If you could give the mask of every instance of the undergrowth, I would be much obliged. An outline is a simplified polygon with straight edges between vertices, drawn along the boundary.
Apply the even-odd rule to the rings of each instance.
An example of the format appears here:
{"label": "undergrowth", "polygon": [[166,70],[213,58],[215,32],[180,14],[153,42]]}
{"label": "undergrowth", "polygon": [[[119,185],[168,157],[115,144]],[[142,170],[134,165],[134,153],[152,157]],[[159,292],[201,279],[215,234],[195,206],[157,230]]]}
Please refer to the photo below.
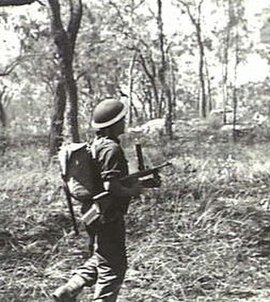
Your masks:
{"label": "undergrowth", "polygon": [[[270,200],[268,195],[270,176],[270,160],[267,155],[269,143],[253,144],[240,143],[234,144],[229,140],[209,139],[210,133],[197,133],[191,132],[181,133],[170,142],[161,137],[138,138],[142,143],[146,164],[152,166],[170,160],[174,165],[164,169],[161,173],[163,183],[161,188],[146,191],[144,195],[132,202],[127,217],[127,239],[129,266],[124,284],[119,297],[119,302],[133,302],[220,301],[268,301],[270,293],[270,267],[269,263],[270,251]],[[50,301],[50,295],[53,290],[67,280],[71,272],[88,257],[85,232],[80,224],[80,234],[77,238],[72,231],[72,225],[63,194],[57,162],[48,162],[45,148],[41,143],[37,148],[34,144],[10,146],[1,158],[0,167],[0,200],[1,204],[0,223],[0,298],[1,302],[19,302]],[[136,170],[136,163],[133,137],[123,139],[131,169]],[[85,289],[80,296],[80,301],[91,301],[92,289]],[[79,219],[79,205],[75,204],[76,213]]]}

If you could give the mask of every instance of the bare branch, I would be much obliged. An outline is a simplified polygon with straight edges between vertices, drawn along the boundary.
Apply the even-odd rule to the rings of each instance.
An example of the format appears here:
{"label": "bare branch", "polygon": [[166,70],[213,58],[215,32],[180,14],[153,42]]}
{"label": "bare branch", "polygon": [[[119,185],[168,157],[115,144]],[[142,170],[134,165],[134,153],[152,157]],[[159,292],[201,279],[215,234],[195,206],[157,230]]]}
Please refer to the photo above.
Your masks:
{"label": "bare branch", "polygon": [[73,52],[74,51],[76,38],[77,35],[79,30],[82,16],[82,2],[81,0],[77,0],[77,2],[75,6],[73,3],[74,2],[70,0],[70,20],[67,31],[69,35],[70,41],[72,48]]}
{"label": "bare branch", "polygon": [[44,6],[44,3],[40,2],[42,1],[36,0],[0,0],[0,7],[5,6],[12,6],[27,5],[31,4],[35,2],[37,2],[42,5]]}
{"label": "bare branch", "polygon": [[0,92],[0,99],[1,101],[6,91],[7,87],[5,84]]}
{"label": "bare branch", "polygon": [[49,4],[51,8],[52,16],[52,26],[55,31],[64,31],[64,30],[61,18],[60,10],[60,6],[58,0],[48,0]]}
{"label": "bare branch", "polygon": [[11,74],[18,65],[19,65],[28,59],[30,59],[36,57],[41,57],[48,60],[52,60],[51,59],[50,57],[45,57],[43,52],[38,54],[31,55],[24,55],[26,56],[21,55],[17,57],[14,61],[7,66],[5,68],[2,72],[0,70],[0,77],[7,76]]}
{"label": "bare branch", "polygon": [[[155,75],[154,69],[152,68],[152,73],[153,71],[152,75],[148,67],[147,66],[145,59],[141,53],[139,53],[140,62],[146,74],[150,80],[150,81],[154,81]],[[153,67],[153,65],[151,66]]]}
{"label": "bare branch", "polygon": [[141,2],[140,0],[138,4],[134,6],[134,10],[135,10],[141,6],[145,1],[146,0],[141,0]]}
{"label": "bare branch", "polygon": [[23,59],[20,57],[18,58],[13,62],[10,65],[6,66],[5,70],[2,72],[0,72],[0,77],[2,77],[10,75],[13,70],[21,63]]}
{"label": "bare branch", "polygon": [[[193,25],[197,26],[197,22],[191,11],[190,6],[189,4],[182,0],[177,0],[178,2],[184,6],[190,18],[192,23],[193,23]],[[204,1],[202,0],[201,0],[201,2]],[[199,4],[200,6],[201,4],[201,3]]]}
{"label": "bare branch", "polygon": [[109,2],[109,3],[116,11],[118,16],[120,19],[123,27],[127,26],[126,25],[126,23],[119,8],[116,3],[115,3],[111,0]]}

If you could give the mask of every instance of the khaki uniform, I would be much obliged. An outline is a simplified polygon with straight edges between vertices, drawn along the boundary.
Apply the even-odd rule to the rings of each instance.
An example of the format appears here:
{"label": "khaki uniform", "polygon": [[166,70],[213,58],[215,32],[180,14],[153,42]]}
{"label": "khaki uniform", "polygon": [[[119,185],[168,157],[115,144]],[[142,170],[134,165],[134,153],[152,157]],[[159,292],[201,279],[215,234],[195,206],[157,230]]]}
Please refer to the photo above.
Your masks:
{"label": "khaki uniform", "polygon": [[[86,261],[83,265],[76,270],[74,276],[80,276],[84,281],[84,286],[91,286],[95,284],[95,292],[93,301],[104,302],[112,302],[116,301],[119,290],[124,279],[127,266],[126,250],[125,243],[125,229],[124,216],[128,210],[129,199],[125,198],[112,197],[113,201],[106,213],[102,221],[95,225],[94,235],[90,226],[89,235],[94,236],[95,245],[92,257]],[[115,178],[119,178],[128,175],[128,165],[118,139],[106,137],[97,136],[94,141],[94,145],[95,155],[100,172],[103,181],[107,181]]]}

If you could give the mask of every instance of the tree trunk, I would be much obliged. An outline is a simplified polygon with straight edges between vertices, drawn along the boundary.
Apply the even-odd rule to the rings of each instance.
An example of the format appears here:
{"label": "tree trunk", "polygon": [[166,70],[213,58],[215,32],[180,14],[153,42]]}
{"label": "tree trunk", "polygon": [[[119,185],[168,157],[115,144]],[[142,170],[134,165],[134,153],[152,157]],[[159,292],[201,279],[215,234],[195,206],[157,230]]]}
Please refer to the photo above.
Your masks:
{"label": "tree trunk", "polygon": [[[157,20],[159,32],[159,40],[161,56],[161,67],[159,71],[159,77],[162,88],[162,95],[165,96],[166,112],[166,123],[165,121],[166,128],[166,132],[171,140],[172,138],[172,103],[171,90],[168,84],[167,75],[168,67],[168,63],[166,59],[164,45],[163,19],[162,18],[162,0],[157,0],[158,9],[158,13]],[[162,106],[162,102],[160,102],[161,107]]]}
{"label": "tree trunk", "polygon": [[2,126],[2,127],[6,127],[6,114],[1,98],[0,99],[0,122]]}
{"label": "tree trunk", "polygon": [[145,101],[147,101],[149,107],[148,112],[148,114],[146,111],[146,117],[150,118],[148,119],[153,119],[154,117],[154,112],[152,98],[152,93],[150,89],[151,88],[147,88],[147,90],[145,96]]}
{"label": "tree trunk", "polygon": [[206,58],[205,59],[205,67],[206,77],[207,85],[208,101],[207,112],[211,112],[211,111],[213,108],[212,90],[211,84],[211,80],[209,72],[208,64]]}
{"label": "tree trunk", "polygon": [[204,0],[200,0],[200,1],[197,8],[198,14],[197,19],[192,13],[190,8],[190,4],[189,4],[182,0],[178,0],[186,9],[189,17],[196,30],[196,36],[198,44],[199,50],[199,54],[200,58],[199,63],[199,78],[201,86],[200,88],[199,107],[200,115],[205,118],[207,115],[207,102],[206,87],[205,83],[204,66],[204,60],[205,55],[201,29],[201,7],[203,3]]}
{"label": "tree trunk", "polygon": [[239,56],[239,31],[238,24],[236,25],[235,44],[235,58],[234,75],[234,79],[233,98],[233,138],[235,143],[237,140],[237,133],[236,129],[237,117],[238,101],[238,97],[237,92],[238,92],[237,88],[238,70],[238,66],[240,61]]}
{"label": "tree trunk", "polygon": [[201,98],[200,113],[203,118],[205,118],[207,115],[207,103],[205,82],[204,69],[204,47],[201,35],[201,28],[200,23],[197,23],[196,27],[197,31],[196,30],[197,36],[197,42],[198,40],[200,58],[199,65],[199,77],[201,85]]}
{"label": "tree trunk", "polygon": [[1,122],[0,131],[0,153],[3,154],[4,154],[7,146],[7,141],[6,124],[6,114],[4,106],[2,100],[2,98],[4,94],[5,89],[1,92],[0,97],[0,124]]}
{"label": "tree trunk", "polygon": [[[82,5],[81,0],[76,0],[75,6],[71,0],[70,3],[70,19],[67,30],[64,29],[61,18],[60,7],[58,0],[48,0],[50,5],[52,14],[51,17],[52,32],[57,49],[59,60],[59,69],[61,77],[59,85],[64,85],[65,89],[65,95],[62,90],[58,85],[58,92],[61,96],[61,103],[53,109],[56,110],[62,107],[63,97],[67,97],[67,103],[65,107],[67,111],[67,124],[69,129],[69,133],[73,142],[80,142],[78,124],[78,102],[77,85],[74,77],[73,62],[75,43],[81,20],[82,14]],[[51,141],[51,146],[57,146],[59,142],[57,136],[55,137],[54,133],[51,133],[51,138],[58,140],[53,143]],[[61,118],[63,112],[54,112],[53,116]],[[61,129],[54,129],[56,133]],[[55,125],[54,120],[51,125]]]}
{"label": "tree trunk", "polygon": [[129,84],[128,82],[129,90],[129,110],[128,121],[128,125],[130,125],[131,126],[133,122],[133,112],[132,108],[134,107],[133,100],[133,81],[134,83],[133,75],[133,71],[135,63],[136,57],[136,52],[134,52],[132,59],[130,63],[128,75],[129,75]]}
{"label": "tree trunk", "polygon": [[237,140],[237,132],[236,128],[237,118],[237,106],[238,102],[237,95],[237,89],[235,86],[233,89],[233,139],[235,143]]}
{"label": "tree trunk", "polygon": [[170,68],[171,84],[171,94],[172,112],[172,119],[175,119],[176,117],[176,78],[174,70],[174,63],[175,63],[172,57],[171,57],[168,52],[168,56],[170,59],[169,64]]}
{"label": "tree trunk", "polygon": [[[151,84],[151,87],[153,91],[156,108],[160,107],[159,106],[159,99],[158,90],[156,82],[156,75],[154,63],[155,62],[151,61],[151,66],[152,72],[150,72],[146,63],[145,59],[141,53],[139,54],[140,62],[141,64],[145,73]],[[153,117],[157,117],[157,110],[154,111],[152,99],[151,102],[151,107],[150,114]],[[153,112],[155,113],[154,116],[153,116]]]}
{"label": "tree trunk", "polygon": [[63,134],[64,114],[66,106],[66,95],[64,82],[60,80],[57,85],[54,101],[53,108],[53,114],[51,119],[51,123],[49,139],[49,155],[51,156],[55,155],[58,151],[63,141]]}
{"label": "tree trunk", "polygon": [[79,132],[78,119],[78,100],[77,85],[73,75],[73,71],[72,66],[71,64],[68,69],[71,70],[65,74],[65,79],[66,91],[68,99],[67,114],[67,123],[69,127],[69,132],[71,136],[73,142],[79,142],[80,140]]}
{"label": "tree trunk", "polygon": [[225,125],[227,123],[226,108],[228,101],[228,69],[229,57],[228,59],[229,53],[229,48],[231,36],[231,27],[230,22],[231,24],[230,15],[231,5],[231,1],[229,0],[228,3],[228,15],[229,15],[227,27],[225,40],[224,47],[224,54],[223,73],[223,85],[222,89],[223,97],[223,121]]}

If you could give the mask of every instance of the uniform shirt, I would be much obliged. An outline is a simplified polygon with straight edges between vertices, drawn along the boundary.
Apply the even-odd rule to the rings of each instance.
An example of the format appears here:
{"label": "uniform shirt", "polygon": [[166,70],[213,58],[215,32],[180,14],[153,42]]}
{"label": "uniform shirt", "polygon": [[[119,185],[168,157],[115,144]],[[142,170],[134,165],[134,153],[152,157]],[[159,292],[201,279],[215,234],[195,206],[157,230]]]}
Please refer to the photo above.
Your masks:
{"label": "uniform shirt", "polygon": [[[93,142],[95,155],[100,172],[101,177],[103,182],[110,181],[113,179],[118,179],[128,175],[128,164],[126,159],[122,148],[118,139],[106,136],[97,135]],[[110,220],[123,215],[127,212],[130,198],[125,198],[114,195],[112,195],[113,201],[111,205],[105,214],[105,218]]]}

